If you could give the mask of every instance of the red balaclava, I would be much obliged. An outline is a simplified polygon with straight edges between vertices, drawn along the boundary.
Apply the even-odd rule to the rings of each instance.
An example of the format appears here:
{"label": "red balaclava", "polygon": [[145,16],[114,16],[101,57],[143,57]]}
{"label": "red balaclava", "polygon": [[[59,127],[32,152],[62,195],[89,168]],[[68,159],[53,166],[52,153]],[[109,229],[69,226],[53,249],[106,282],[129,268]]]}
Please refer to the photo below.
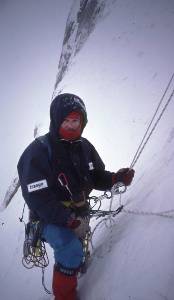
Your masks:
{"label": "red balaclava", "polygon": [[77,139],[81,136],[82,128],[82,114],[80,112],[74,111],[70,113],[67,116],[67,118],[72,119],[79,117],[80,117],[80,123],[78,127],[76,128],[78,129],[67,129],[60,127],[59,132],[60,137],[66,140],[73,140]]}

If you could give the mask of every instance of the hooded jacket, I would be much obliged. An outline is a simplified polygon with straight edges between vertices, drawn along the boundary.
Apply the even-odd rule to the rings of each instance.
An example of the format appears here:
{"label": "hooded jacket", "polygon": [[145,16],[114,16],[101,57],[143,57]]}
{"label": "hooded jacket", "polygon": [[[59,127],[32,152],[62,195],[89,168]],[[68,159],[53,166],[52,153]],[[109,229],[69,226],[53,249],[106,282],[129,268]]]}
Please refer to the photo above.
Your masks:
{"label": "hooded jacket", "polygon": [[44,223],[49,223],[64,226],[65,227],[72,212],[71,208],[65,206],[66,201],[70,201],[78,202],[81,198],[82,193],[87,199],[92,189],[103,190],[107,190],[111,188],[112,184],[112,177],[113,173],[105,170],[105,165],[94,147],[88,140],[82,137],[78,140],[72,141],[66,141],[60,138],[59,133],[60,126],[68,114],[73,111],[81,112],[83,117],[82,132],[85,127],[87,122],[87,115],[85,106],[82,100],[74,94],[60,94],[53,101],[50,108],[50,125],[49,132],[42,138],[35,139],[25,150],[21,156],[18,165],[18,172],[23,196],[30,210]]}

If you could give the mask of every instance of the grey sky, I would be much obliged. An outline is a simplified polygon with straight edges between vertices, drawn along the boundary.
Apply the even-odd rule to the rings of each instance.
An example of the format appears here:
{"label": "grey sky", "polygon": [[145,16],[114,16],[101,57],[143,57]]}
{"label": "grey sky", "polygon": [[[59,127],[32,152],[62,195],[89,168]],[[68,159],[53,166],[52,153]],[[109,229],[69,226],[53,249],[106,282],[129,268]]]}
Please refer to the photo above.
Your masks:
{"label": "grey sky", "polygon": [[[44,0],[33,0],[29,1],[25,0],[8,0],[4,1],[0,0],[0,5],[0,69],[0,87],[1,93],[0,118],[1,122],[0,131],[1,146],[1,155],[0,168],[4,170],[3,180],[9,179],[15,170],[15,165],[22,150],[32,138],[35,123],[44,121],[45,116],[43,112],[48,111],[57,71],[58,61],[61,51],[62,44],[66,21],[72,2],[71,0],[54,0],[48,1]],[[37,104],[42,102],[42,107]],[[5,163],[8,156],[8,164]]]}

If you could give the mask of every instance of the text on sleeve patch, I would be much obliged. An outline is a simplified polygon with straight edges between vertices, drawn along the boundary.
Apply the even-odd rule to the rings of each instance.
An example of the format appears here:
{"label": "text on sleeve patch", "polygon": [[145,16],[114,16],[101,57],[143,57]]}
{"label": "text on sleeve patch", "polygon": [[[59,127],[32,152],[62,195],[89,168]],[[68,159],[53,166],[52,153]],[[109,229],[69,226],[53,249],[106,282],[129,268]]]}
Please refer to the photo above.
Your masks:
{"label": "text on sleeve patch", "polygon": [[27,186],[28,190],[28,192],[32,192],[38,190],[43,189],[48,187],[47,180],[43,179],[45,180],[42,180],[28,184]]}

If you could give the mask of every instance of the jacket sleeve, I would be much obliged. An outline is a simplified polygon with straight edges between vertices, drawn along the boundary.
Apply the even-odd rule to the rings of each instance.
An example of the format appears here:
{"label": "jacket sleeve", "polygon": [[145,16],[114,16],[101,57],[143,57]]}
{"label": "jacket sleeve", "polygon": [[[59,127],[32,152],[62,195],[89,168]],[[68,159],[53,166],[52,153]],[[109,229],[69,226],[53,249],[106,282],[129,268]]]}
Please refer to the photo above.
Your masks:
{"label": "jacket sleeve", "polygon": [[91,145],[92,167],[90,171],[90,172],[94,186],[94,189],[103,191],[111,189],[112,185],[112,179],[113,173],[105,170],[105,165],[102,160],[95,148],[91,143]]}
{"label": "jacket sleeve", "polygon": [[66,224],[71,212],[71,210],[65,207],[57,198],[53,188],[54,184],[54,180],[47,151],[38,141],[34,141],[33,143],[29,145],[22,155],[18,163],[18,171],[22,192],[24,198],[29,208],[37,214],[41,220],[45,222],[60,225],[64,225]]}

